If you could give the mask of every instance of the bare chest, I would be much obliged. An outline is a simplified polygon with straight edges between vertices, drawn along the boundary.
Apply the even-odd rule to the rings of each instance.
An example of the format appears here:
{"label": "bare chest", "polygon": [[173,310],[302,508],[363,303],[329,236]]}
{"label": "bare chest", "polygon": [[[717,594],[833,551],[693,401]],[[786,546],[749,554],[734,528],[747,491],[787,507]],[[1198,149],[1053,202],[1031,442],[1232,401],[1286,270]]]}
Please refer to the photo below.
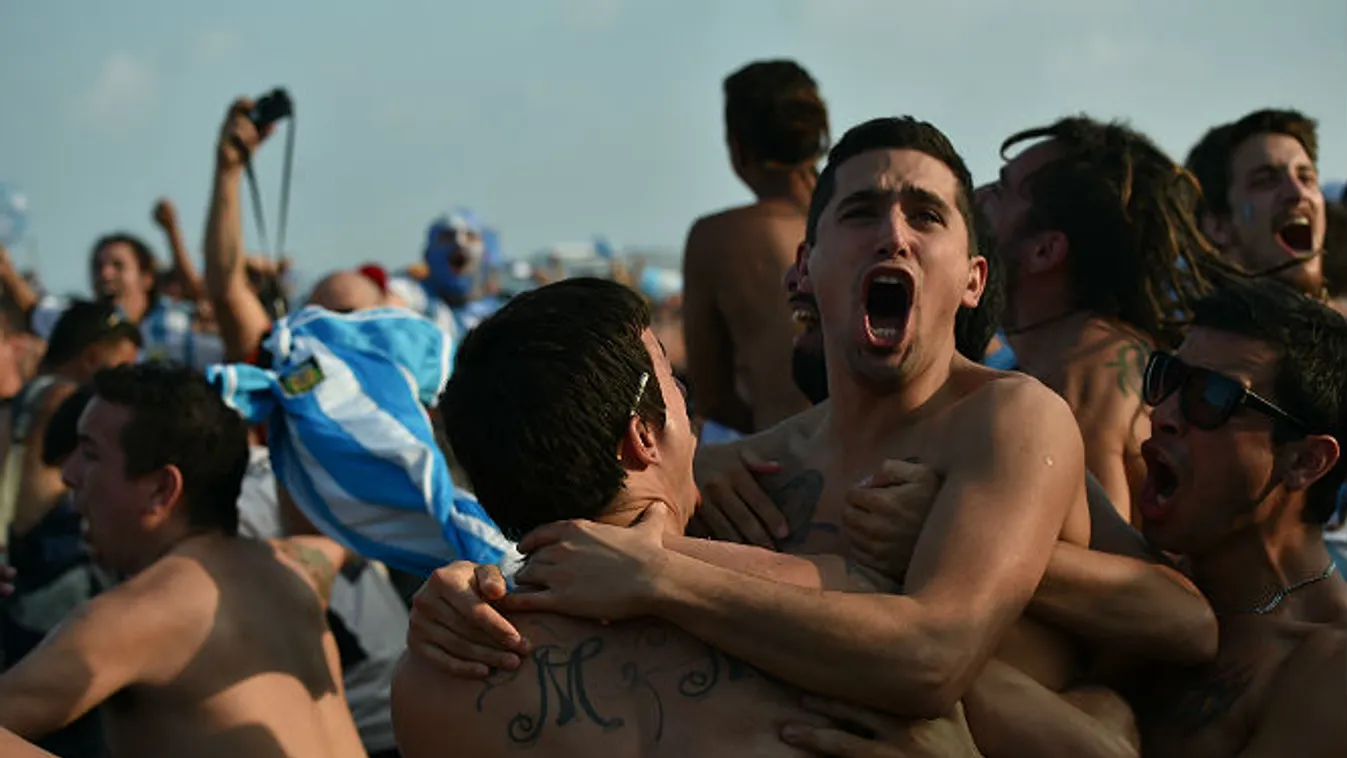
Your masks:
{"label": "bare chest", "polygon": [[1248,743],[1263,708],[1268,687],[1291,650],[1279,641],[1251,639],[1228,644],[1213,664],[1168,672],[1157,678],[1144,702],[1135,704],[1145,737],[1146,754],[1163,757],[1220,758],[1237,754]]}

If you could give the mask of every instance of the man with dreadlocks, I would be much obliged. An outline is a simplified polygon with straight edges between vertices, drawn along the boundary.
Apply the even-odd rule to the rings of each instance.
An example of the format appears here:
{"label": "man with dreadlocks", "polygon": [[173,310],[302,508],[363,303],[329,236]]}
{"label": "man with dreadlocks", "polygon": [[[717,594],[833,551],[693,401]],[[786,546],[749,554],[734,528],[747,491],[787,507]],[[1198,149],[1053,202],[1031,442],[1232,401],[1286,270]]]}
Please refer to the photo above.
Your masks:
{"label": "man with dreadlocks", "polygon": [[995,235],[995,254],[1007,267],[1008,306],[1004,316],[1005,330],[1021,368],[1064,396],[1074,413],[1084,438],[1086,463],[1124,518],[1137,523],[1132,504],[1146,476],[1139,445],[1151,434],[1139,383],[1150,349],[1175,343],[1189,303],[1205,289],[1203,274],[1215,253],[1200,233],[1191,211],[1198,194],[1196,184],[1146,137],[1119,123],[1101,123],[1081,116],[1014,134],[1002,144],[1002,154],[1023,143],[1035,142],[1003,165],[998,183],[982,188],[978,199]]}
{"label": "man with dreadlocks", "polygon": [[1317,299],[1327,298],[1323,258],[1327,226],[1325,201],[1318,180],[1316,122],[1297,111],[1271,109],[1252,112],[1237,121],[1212,128],[1191,151],[1186,164],[1200,182],[1203,192],[1201,226],[1227,260],[1257,278],[1275,278]]}

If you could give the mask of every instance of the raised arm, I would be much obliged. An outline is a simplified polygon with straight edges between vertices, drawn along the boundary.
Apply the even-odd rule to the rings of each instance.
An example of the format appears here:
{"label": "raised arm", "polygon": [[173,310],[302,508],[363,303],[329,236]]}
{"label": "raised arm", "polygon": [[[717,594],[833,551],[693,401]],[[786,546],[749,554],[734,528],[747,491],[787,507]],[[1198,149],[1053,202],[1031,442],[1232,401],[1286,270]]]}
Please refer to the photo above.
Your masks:
{"label": "raised arm", "polygon": [[39,297],[32,287],[22,276],[14,265],[5,246],[0,243],[0,288],[14,302],[16,307],[28,318],[39,302]]}
{"label": "raised arm", "polygon": [[548,590],[511,595],[505,604],[516,610],[543,610],[602,618],[655,614],[735,656],[803,688],[904,715],[935,717],[947,713],[973,680],[1009,625],[1021,614],[1040,580],[1069,508],[1083,498],[1081,442],[1072,417],[1062,400],[1035,383],[1017,382],[987,391],[982,399],[991,420],[985,435],[970,436],[964,464],[949,473],[915,549],[903,596],[821,592],[791,587],[711,566],[642,540],[640,533],[575,523],[545,527],[521,543],[520,550],[537,552],[518,580],[547,586]]}
{"label": "raised arm", "polygon": [[259,135],[247,115],[252,106],[251,101],[239,100],[232,105],[223,124],[217,148],[217,157],[203,247],[205,259],[205,288],[214,308],[221,337],[225,345],[225,361],[244,362],[259,346],[271,323],[263,305],[249,286],[245,271],[245,256],[240,203],[240,181],[248,157],[267,135]]}
{"label": "raised arm", "polygon": [[206,297],[205,286],[187,249],[178,221],[176,210],[171,201],[165,198],[157,202],[153,211],[153,218],[164,232],[171,250],[174,270],[180,275],[184,284],[184,298],[196,303]]}

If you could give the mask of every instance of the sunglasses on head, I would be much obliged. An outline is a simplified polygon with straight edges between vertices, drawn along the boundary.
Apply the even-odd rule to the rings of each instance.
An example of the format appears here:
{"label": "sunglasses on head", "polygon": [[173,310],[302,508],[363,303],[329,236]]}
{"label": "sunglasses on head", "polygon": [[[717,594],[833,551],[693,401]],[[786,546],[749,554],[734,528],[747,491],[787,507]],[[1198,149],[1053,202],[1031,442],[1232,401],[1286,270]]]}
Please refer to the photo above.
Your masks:
{"label": "sunglasses on head", "polygon": [[1233,378],[1212,370],[1190,366],[1172,354],[1162,351],[1156,351],[1151,354],[1145,372],[1143,386],[1143,399],[1149,406],[1157,406],[1178,391],[1180,409],[1186,422],[1199,429],[1212,431],[1226,424],[1235,412],[1242,406],[1289,424],[1299,431],[1306,431],[1306,425],[1270,401],[1258,395]]}

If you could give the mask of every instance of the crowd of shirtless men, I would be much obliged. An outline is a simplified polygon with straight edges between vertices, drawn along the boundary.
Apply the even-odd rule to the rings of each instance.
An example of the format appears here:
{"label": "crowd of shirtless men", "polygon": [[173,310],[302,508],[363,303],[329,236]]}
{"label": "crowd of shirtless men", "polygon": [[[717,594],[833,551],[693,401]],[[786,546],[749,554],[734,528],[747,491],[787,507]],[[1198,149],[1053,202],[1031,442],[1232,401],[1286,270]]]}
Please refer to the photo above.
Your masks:
{"label": "crowd of shirtless men", "polygon": [[[458,344],[453,375],[432,414],[480,503],[526,558],[517,572],[459,561],[435,571],[412,599],[406,648],[390,694],[398,751],[407,758],[511,756],[1339,756],[1347,754],[1347,591],[1331,549],[1347,468],[1347,322],[1338,307],[1329,229],[1343,208],[1320,190],[1315,122],[1292,110],[1258,110],[1211,129],[1180,165],[1130,126],[1075,117],[1009,136],[998,181],[976,188],[962,156],[936,126],[913,117],[878,117],[830,138],[826,107],[812,79],[795,62],[766,60],[739,70],[724,81],[730,162],[757,202],[697,220],[686,239],[683,313],[687,367],[675,367],[652,329],[650,304],[626,286],[602,279],[566,279],[513,297]],[[113,755],[365,756],[343,693],[341,663],[324,612],[334,575],[353,556],[318,534],[255,542],[235,534],[250,431],[197,371],[147,363],[102,345],[69,363],[89,370],[72,446],[54,472],[70,493],[98,562],[125,579],[78,608],[30,654],[0,675],[0,755],[46,755],[30,744],[100,706]],[[244,152],[261,144],[241,102],[225,117],[207,238],[207,285],[231,356],[246,350],[268,325],[242,281],[235,224]],[[720,444],[697,444],[714,427]]]}

